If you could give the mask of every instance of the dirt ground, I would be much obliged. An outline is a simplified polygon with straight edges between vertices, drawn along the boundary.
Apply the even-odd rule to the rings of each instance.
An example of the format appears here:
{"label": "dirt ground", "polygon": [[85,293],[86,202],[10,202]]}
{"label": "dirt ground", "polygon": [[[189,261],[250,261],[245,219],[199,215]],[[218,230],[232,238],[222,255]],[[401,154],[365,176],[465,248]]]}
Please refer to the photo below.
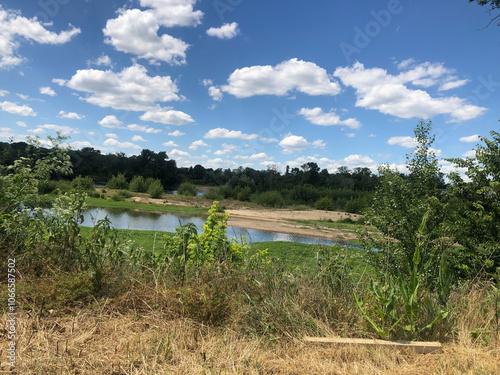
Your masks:
{"label": "dirt ground", "polygon": [[[352,232],[333,228],[328,228],[320,226],[313,226],[302,223],[295,222],[295,220],[302,220],[323,221],[328,220],[337,221],[349,217],[354,220],[358,219],[360,215],[334,211],[310,210],[270,209],[255,206],[251,207],[241,202],[229,201],[223,201],[219,203],[225,207],[230,216],[228,223],[230,226],[290,234],[304,236],[311,236],[321,238],[347,241],[356,239],[356,235]],[[209,207],[212,202],[208,200],[202,200],[194,198],[188,198],[176,196],[170,196],[165,199],[154,199],[146,197],[133,197],[129,200],[146,203],[192,207],[196,206],[200,207]]]}

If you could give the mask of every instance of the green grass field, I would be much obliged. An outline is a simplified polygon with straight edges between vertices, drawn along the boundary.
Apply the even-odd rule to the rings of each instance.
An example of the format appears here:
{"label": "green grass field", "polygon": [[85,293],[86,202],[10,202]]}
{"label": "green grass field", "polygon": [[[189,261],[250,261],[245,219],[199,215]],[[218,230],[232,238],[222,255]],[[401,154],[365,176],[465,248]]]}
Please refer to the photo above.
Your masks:
{"label": "green grass field", "polygon": [[119,208],[161,212],[180,213],[184,214],[207,215],[207,209],[198,207],[177,206],[171,205],[159,205],[150,203],[146,203],[130,201],[116,201],[109,199],[92,198],[88,198],[86,202],[90,207],[111,208]]}

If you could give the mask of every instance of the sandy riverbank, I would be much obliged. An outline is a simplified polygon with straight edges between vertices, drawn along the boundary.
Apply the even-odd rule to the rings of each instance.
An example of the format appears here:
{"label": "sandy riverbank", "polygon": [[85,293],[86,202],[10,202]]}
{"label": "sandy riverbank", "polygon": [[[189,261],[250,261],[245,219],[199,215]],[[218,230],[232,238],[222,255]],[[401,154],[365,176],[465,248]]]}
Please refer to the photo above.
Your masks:
{"label": "sandy riverbank", "polygon": [[[310,236],[322,238],[347,241],[356,239],[355,232],[321,226],[314,226],[296,222],[296,220],[325,221],[327,220],[336,221],[350,217],[355,221],[360,215],[334,211],[308,210],[272,209],[249,207],[240,202],[228,201],[224,201],[220,204],[228,208],[225,210],[230,214],[229,225],[238,227],[284,233],[303,236]],[[138,202],[166,205],[189,206],[189,207],[209,205],[212,202],[207,202],[174,199],[170,198],[164,199],[153,199],[145,197],[133,197],[129,199]]]}

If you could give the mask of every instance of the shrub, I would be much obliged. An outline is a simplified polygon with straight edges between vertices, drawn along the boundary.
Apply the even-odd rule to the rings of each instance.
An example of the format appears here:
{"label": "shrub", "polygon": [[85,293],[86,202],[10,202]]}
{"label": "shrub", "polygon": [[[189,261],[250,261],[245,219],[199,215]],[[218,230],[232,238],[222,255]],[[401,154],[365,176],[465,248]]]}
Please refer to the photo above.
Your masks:
{"label": "shrub", "polygon": [[123,201],[125,199],[121,194],[117,193],[111,196],[111,199],[114,201]]}
{"label": "shrub", "polygon": [[319,210],[333,211],[335,208],[335,206],[330,198],[326,197],[320,199],[315,202],[314,207]]}
{"label": "shrub", "polygon": [[250,199],[252,192],[251,188],[248,186],[246,186],[239,191],[237,195],[237,200],[242,201],[250,201]]}
{"label": "shrub", "polygon": [[151,198],[161,198],[164,190],[160,180],[156,179],[150,184],[148,191],[148,195],[149,194]]}
{"label": "shrub", "polygon": [[218,188],[213,188],[204,193],[203,196],[204,198],[212,200],[220,200],[224,198],[220,192]]}
{"label": "shrub", "polygon": [[125,198],[129,198],[133,196],[133,195],[130,191],[126,190],[121,190],[117,193],[120,195],[124,197]]}
{"label": "shrub", "polygon": [[254,199],[257,204],[268,207],[273,207],[277,208],[284,207],[284,200],[280,193],[277,191],[267,191],[256,195]]}
{"label": "shrub", "polygon": [[139,192],[144,193],[148,191],[144,178],[141,176],[134,176],[131,181],[129,186],[129,190],[135,192]]}
{"label": "shrub", "polygon": [[112,176],[112,178],[107,182],[106,186],[107,188],[116,189],[128,189],[129,184],[126,180],[125,175],[120,173],[116,176]]}
{"label": "shrub", "polygon": [[188,196],[196,196],[197,194],[197,190],[195,185],[189,182],[183,182],[178,188],[178,194]]}
{"label": "shrub", "polygon": [[84,177],[80,176],[76,177],[71,183],[72,188],[77,190],[80,191],[93,191],[94,189],[94,184],[93,180],[89,177]]}
{"label": "shrub", "polygon": [[38,184],[38,193],[41,194],[49,194],[53,192],[56,187],[56,185],[54,181],[48,180],[44,180],[46,181],[39,181]]}

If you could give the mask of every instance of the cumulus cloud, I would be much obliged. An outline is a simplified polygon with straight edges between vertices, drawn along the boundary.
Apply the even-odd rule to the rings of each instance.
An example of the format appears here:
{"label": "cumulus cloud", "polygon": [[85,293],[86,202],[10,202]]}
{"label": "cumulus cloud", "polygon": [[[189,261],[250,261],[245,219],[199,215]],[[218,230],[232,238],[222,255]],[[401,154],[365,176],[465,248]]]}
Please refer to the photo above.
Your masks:
{"label": "cumulus cloud", "polygon": [[459,140],[460,142],[471,143],[478,142],[480,141],[480,137],[478,134],[474,134],[474,135],[463,137],[462,136]]}
{"label": "cumulus cloud", "polygon": [[125,128],[132,131],[137,131],[142,132],[155,134],[157,133],[161,133],[162,131],[161,129],[157,129],[143,125],[134,124],[130,124],[125,127]]}
{"label": "cumulus cloud", "polygon": [[92,64],[100,66],[102,65],[107,66],[111,66],[112,64],[111,58],[107,55],[103,54],[101,56],[94,60],[90,60],[86,63],[88,63],[88,65]]}
{"label": "cumulus cloud", "polygon": [[172,132],[169,132],[167,135],[175,137],[182,136],[186,134],[187,133],[182,132],[178,130],[176,130]]}
{"label": "cumulus cloud", "polygon": [[7,101],[3,101],[5,102],[0,102],[0,109],[3,111],[13,114],[24,116],[36,116],[37,114],[38,113],[34,112],[32,108],[26,105],[19,105],[15,103]]}
{"label": "cumulus cloud", "polygon": [[140,0],[140,6],[153,8],[158,21],[161,25],[166,27],[183,26],[196,26],[200,24],[203,16],[203,12],[199,10],[194,10],[194,5],[197,0]]}
{"label": "cumulus cloud", "polygon": [[64,135],[68,135],[74,133],[74,134],[78,134],[81,132],[78,130],[68,126],[50,124],[46,124],[38,127],[38,129],[51,130],[55,132],[59,132]]}
{"label": "cumulus cloud", "polygon": [[133,149],[141,149],[141,147],[130,142],[120,142],[115,139],[111,138],[109,138],[103,142],[103,145],[111,148],[115,150],[132,148]]}
{"label": "cumulus cloud", "polygon": [[190,157],[189,153],[186,152],[181,150],[175,149],[169,153],[170,158],[171,157],[178,157],[176,158],[183,157]]}
{"label": "cumulus cloud", "polygon": [[221,90],[239,98],[244,98],[259,95],[270,95],[283,96],[293,91],[296,91],[310,95],[337,95],[340,91],[340,85],[336,82],[331,80],[325,69],[322,68],[313,63],[300,60],[296,58],[283,62],[275,66],[255,66],[247,67],[235,70],[229,77],[227,85],[221,86]]}
{"label": "cumulus cloud", "polygon": [[170,147],[178,147],[180,146],[173,141],[169,141],[167,142],[162,143],[163,146]]}
{"label": "cumulus cloud", "polygon": [[278,145],[283,148],[282,153],[285,154],[291,154],[302,151],[307,148],[311,147],[318,148],[325,148],[326,144],[323,140],[319,139],[311,143],[308,142],[305,138],[301,136],[297,136],[290,133],[281,140]]}
{"label": "cumulus cloud", "polygon": [[112,115],[107,115],[109,116],[105,116],[102,120],[101,119],[98,123],[103,126],[109,128],[119,128],[123,123],[123,122],[119,120],[116,116]]}
{"label": "cumulus cloud", "polygon": [[476,150],[470,150],[461,155],[464,157],[468,157],[472,158],[476,157]]}
{"label": "cumulus cloud", "polygon": [[148,141],[141,136],[139,135],[135,135],[132,137],[132,141],[137,142],[146,142]]}
{"label": "cumulus cloud", "polygon": [[57,95],[55,91],[49,87],[41,87],[39,90],[41,94],[46,94],[44,95],[52,96],[52,97]]}
{"label": "cumulus cloud", "polygon": [[61,110],[58,115],[59,118],[70,119],[80,120],[85,118],[85,116],[74,112],[66,112]]}
{"label": "cumulus cloud", "polygon": [[214,101],[221,101],[223,97],[223,94],[219,87],[214,86],[210,86],[208,89],[208,92]]}
{"label": "cumulus cloud", "polygon": [[321,108],[317,107],[312,109],[306,108],[302,108],[298,113],[306,118],[310,122],[315,125],[326,126],[336,125],[347,126],[353,129],[357,129],[361,127],[360,122],[354,118],[349,118],[345,120],[341,120],[334,110],[330,110],[327,114]]}
{"label": "cumulus cloud", "polygon": [[231,138],[235,139],[250,140],[258,138],[258,134],[246,134],[239,131],[230,130],[223,128],[216,128],[208,131],[204,136],[204,138],[209,139],[231,139]]}
{"label": "cumulus cloud", "polygon": [[231,39],[238,35],[239,34],[238,23],[234,22],[230,23],[226,23],[221,26],[222,27],[216,28],[212,27],[206,31],[206,34],[210,36],[219,38],[220,39]]}
{"label": "cumulus cloud", "polygon": [[[407,148],[413,148],[417,147],[418,143],[417,143],[415,138],[408,136],[394,136],[396,137],[392,137],[386,142],[390,145],[396,145],[401,146]],[[429,152],[433,152],[436,156],[440,156],[442,154],[442,150],[433,148],[429,148]]]}
{"label": "cumulus cloud", "polygon": [[422,80],[427,78],[433,79],[421,74],[395,76],[387,73],[387,71],[379,68],[365,68],[363,64],[356,62],[352,67],[337,68],[333,75],[340,79],[344,85],[353,87],[356,91],[356,106],[371,109],[375,109],[385,114],[389,114],[401,118],[430,118],[440,114],[449,114],[453,121],[464,121],[478,117],[485,112],[486,108],[476,106],[469,103],[464,99],[454,97],[432,98],[426,91],[409,89],[404,82],[416,82],[422,84]]}
{"label": "cumulus cloud", "polygon": [[157,109],[159,110],[148,111],[139,117],[144,121],[150,121],[170,125],[175,125],[179,126],[186,125],[195,121],[189,115],[185,113],[180,111],[163,109]]}
{"label": "cumulus cloud", "polygon": [[74,76],[68,81],[63,82],[65,85],[75,90],[88,93],[88,97],[82,98],[87,102],[102,107],[110,107],[116,109],[136,111],[145,111],[152,110],[157,108],[157,102],[177,101],[181,98],[177,95],[178,87],[169,76],[148,76],[146,68],[141,65],[135,64],[130,67],[124,68],[120,73],[115,73],[109,70],[104,71],[93,69],[78,70]]}
{"label": "cumulus cloud", "polygon": [[27,127],[27,124],[25,122],[21,121],[17,121],[16,124],[21,127]]}
{"label": "cumulus cloud", "polygon": [[353,154],[341,159],[329,159],[325,157],[321,158],[313,156],[302,156],[295,159],[287,162],[290,167],[298,167],[309,162],[313,162],[317,164],[321,169],[327,169],[331,173],[335,173],[340,166],[345,166],[352,170],[353,169],[359,167],[364,168],[368,168],[374,172],[376,171],[377,167],[377,162],[371,159],[368,155]]}
{"label": "cumulus cloud", "polygon": [[0,97],[4,96],[10,93],[8,92],[10,91],[5,90],[1,90],[0,88]]}
{"label": "cumulus cloud", "polygon": [[63,31],[59,33],[52,32],[46,29],[44,25],[36,18],[29,19],[21,16],[20,12],[3,9],[0,4],[0,69],[6,69],[21,64],[25,59],[18,55],[17,51],[20,47],[23,38],[29,41],[41,44],[63,44],[68,42],[75,36],[79,34],[81,30],[72,26],[67,31]]}
{"label": "cumulus cloud", "polygon": [[166,34],[159,36],[158,32],[160,25],[157,15],[152,10],[143,11],[136,9],[130,9],[126,10],[122,10],[120,15],[115,19],[111,19],[107,21],[106,26],[103,30],[105,37],[105,43],[109,44],[119,51],[129,53],[136,55],[140,58],[146,59],[151,62],[162,61],[174,65],[181,65],[186,63],[186,51],[189,45],[183,41]]}
{"label": "cumulus cloud", "polygon": [[197,141],[192,142],[190,146],[189,145],[189,150],[196,150],[200,147],[205,147],[209,145],[205,143],[205,142],[201,140],[197,140]]}
{"label": "cumulus cloud", "polygon": [[113,133],[107,133],[106,132],[105,137],[110,138],[112,138],[117,139],[118,138],[117,134]]}

